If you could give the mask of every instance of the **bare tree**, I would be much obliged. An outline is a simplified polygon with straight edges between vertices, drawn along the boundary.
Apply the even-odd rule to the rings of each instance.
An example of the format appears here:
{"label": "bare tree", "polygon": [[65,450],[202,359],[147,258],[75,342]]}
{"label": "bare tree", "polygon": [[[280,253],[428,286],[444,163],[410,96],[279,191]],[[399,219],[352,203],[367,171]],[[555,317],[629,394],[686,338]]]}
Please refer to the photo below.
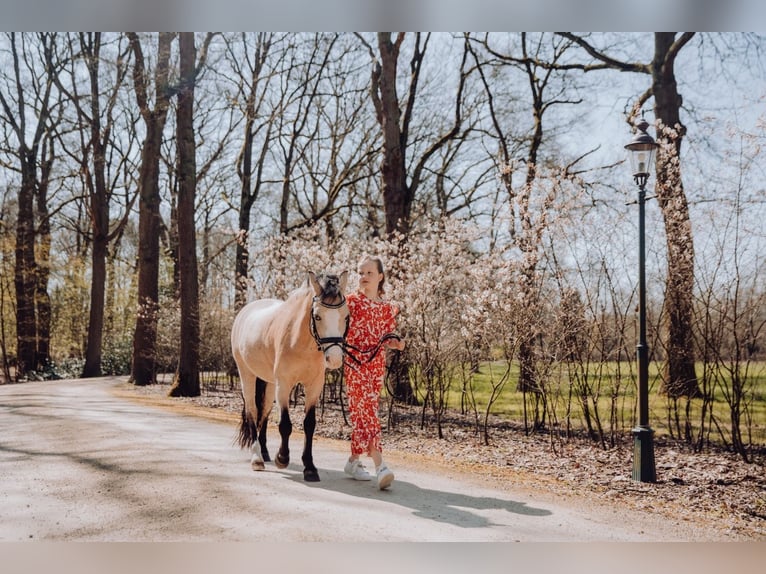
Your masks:
{"label": "bare tree", "polygon": [[[398,33],[393,38],[391,32],[378,32],[376,51],[361,35],[357,36],[367,47],[372,59],[372,68],[370,92],[376,116],[382,135],[382,145],[380,169],[386,233],[389,238],[398,235],[405,241],[412,225],[412,206],[418,190],[424,179],[426,167],[437,152],[460,135],[462,120],[463,91],[470,72],[466,70],[468,51],[464,44],[459,67],[459,77],[454,99],[454,115],[452,123],[434,138],[418,157],[414,157],[411,165],[407,162],[408,152],[413,153],[413,143],[415,132],[411,132],[422,69],[431,34],[414,33],[408,90],[404,98],[404,105],[400,103],[397,87],[400,53],[406,34]],[[414,397],[407,373],[408,365],[402,360],[392,375],[395,381],[394,387],[395,399],[413,403]]]}
{"label": "bare tree", "polygon": [[[127,157],[109,152],[119,147],[112,139],[116,128],[115,110],[128,73],[128,53],[131,47],[118,43],[124,37],[119,35],[108,67],[115,72],[104,82],[104,38],[101,32],[68,34],[68,49],[71,56],[70,85],[65,85],[63,74],[56,77],[57,85],[76,112],[73,132],[79,134],[79,144],[72,151],[65,149],[75,163],[80,165],[79,173],[86,195],[89,231],[82,230],[91,246],[91,276],[90,305],[86,353],[83,377],[100,376],[104,331],[105,295],[107,270],[106,262],[109,245],[121,232],[128,219],[136,194],[132,194],[116,224],[110,228],[112,212],[115,206],[112,200],[118,180],[109,174],[118,174]],[[81,94],[80,62],[83,66],[87,81]],[[58,130],[67,129],[61,125]],[[104,89],[105,82],[110,87]]]}
{"label": "bare tree", "polygon": [[237,158],[237,172],[240,182],[239,202],[237,206],[238,220],[238,233],[235,258],[235,306],[238,310],[247,302],[249,255],[248,247],[253,207],[261,192],[267,155],[273,135],[278,108],[269,108],[267,96],[271,82],[277,76],[272,68],[278,66],[279,56],[273,56],[273,48],[277,39],[273,33],[260,32],[255,34],[242,34],[240,43],[233,40],[227,41],[226,50],[227,59],[234,70],[236,90],[231,96],[233,101],[241,106],[244,119],[243,143]]}
{"label": "bare tree", "polygon": [[13,290],[10,279],[13,275],[13,267],[11,263],[12,227],[7,220],[10,210],[8,206],[9,190],[6,186],[2,191],[0,197],[0,350],[2,365],[0,380],[5,383],[12,380],[10,359],[8,346],[7,321],[12,310],[8,310],[10,299],[9,295]]}
{"label": "bare tree", "polygon": [[3,73],[7,89],[0,89],[0,122],[6,126],[17,142],[5,151],[13,156],[17,163],[5,165],[20,174],[17,211],[14,279],[16,299],[17,357],[17,377],[44,366],[49,360],[50,316],[50,302],[47,291],[49,273],[50,237],[50,224],[47,211],[47,194],[54,157],[54,115],[60,113],[54,81],[60,65],[55,49],[56,33],[18,34],[11,32],[6,39],[9,50],[10,65]]}
{"label": "bare tree", "polygon": [[[702,399],[699,403],[696,437],[685,436],[699,451],[709,445],[711,435],[718,434],[720,442],[728,446],[746,461],[752,462],[757,452],[757,415],[759,396],[759,382],[766,371],[763,362],[763,335],[766,331],[766,292],[763,274],[766,269],[766,260],[759,245],[763,239],[762,222],[753,223],[748,213],[759,200],[762,157],[761,145],[747,145],[749,152],[738,151],[733,181],[726,181],[722,186],[733,194],[701,214],[710,218],[705,226],[709,233],[703,240],[697,278],[699,298],[696,307],[695,335],[702,365],[701,373]],[[677,408],[668,413],[669,427],[680,435]],[[739,135],[749,144],[757,143],[757,138],[749,133]],[[722,397],[729,413],[716,408],[716,403]],[[688,405],[686,411],[686,426],[691,427]],[[670,416],[675,416],[675,430]],[[728,413],[728,426],[723,420]]]}
{"label": "bare tree", "polygon": [[630,124],[645,102],[654,99],[654,113],[658,123],[657,140],[660,145],[656,165],[656,194],[664,218],[667,246],[667,271],[664,313],[664,324],[667,353],[666,371],[664,379],[667,393],[672,397],[700,395],[694,364],[695,355],[692,335],[693,317],[694,257],[694,244],[688,205],[681,176],[680,148],[687,129],[680,121],[682,99],[677,86],[675,63],[680,53],[694,37],[694,33],[659,32],[654,34],[654,54],[652,60],[647,63],[618,60],[596,46],[586,37],[568,33],[560,33],[585,50],[588,55],[597,60],[597,64],[573,66],[584,70],[609,69],[646,74],[651,77],[651,86],[638,97],[628,118]]}
{"label": "bare tree", "polygon": [[[290,221],[290,207],[294,196],[296,164],[303,156],[312,139],[318,136],[316,124],[311,120],[314,116],[316,102],[321,96],[320,90],[332,56],[334,46],[338,38],[338,34],[313,34],[309,40],[297,43],[300,49],[294,52],[288,67],[286,76],[288,93],[281,101],[284,107],[279,116],[279,123],[282,175],[279,220],[279,232],[286,235],[295,224]],[[303,220],[298,226],[304,225]],[[301,53],[304,48],[306,53]]]}
{"label": "bare tree", "polygon": [[410,64],[410,81],[403,106],[400,102],[397,87],[400,53],[406,34],[398,33],[393,39],[391,33],[381,31],[377,36],[377,52],[360,36],[370,52],[373,62],[371,81],[371,95],[377,119],[382,131],[383,147],[381,157],[381,180],[387,235],[399,232],[405,237],[410,229],[413,202],[424,177],[426,167],[433,156],[449,142],[461,135],[463,92],[470,71],[466,69],[468,52],[464,47],[459,67],[459,79],[455,95],[454,115],[453,122],[428,145],[419,157],[414,157],[411,165],[407,162],[408,152],[412,152],[412,141],[414,134],[411,130],[422,68],[430,39],[430,34],[415,33]]}
{"label": "bare tree", "polygon": [[181,320],[180,354],[174,382],[170,392],[170,396],[198,396],[200,392],[199,362],[200,332],[199,289],[196,247],[195,214],[196,180],[196,150],[194,130],[194,100],[195,86],[198,70],[204,66],[211,35],[207,35],[202,49],[198,68],[194,32],[181,32],[179,36],[180,62],[180,84],[178,88],[177,129],[177,144],[179,192],[178,197],[178,242]]}
{"label": "bare tree", "polygon": [[146,385],[155,382],[155,350],[157,331],[160,217],[159,171],[162,136],[168,113],[172,91],[169,82],[169,62],[173,33],[160,33],[158,38],[156,67],[154,73],[154,109],[150,107],[149,91],[150,85],[150,72],[147,68],[141,41],[136,33],[132,32],[128,34],[134,57],[133,80],[137,100],[146,129],[146,135],[143,143],[139,183],[139,225],[137,314],[133,341],[132,380],[135,385]]}
{"label": "bare tree", "polygon": [[368,110],[368,90],[366,74],[362,75],[357,54],[360,47],[351,36],[339,36],[326,48],[332,51],[327,61],[326,69],[318,85],[318,94],[312,98],[312,105],[307,111],[308,119],[305,131],[312,135],[303,145],[292,170],[291,203],[293,216],[287,231],[322,221],[327,229],[327,235],[330,240],[336,239],[345,227],[353,223],[357,215],[355,209],[359,194],[357,188],[362,187],[375,175],[370,168],[378,154],[378,135],[374,120]]}
{"label": "bare tree", "polygon": [[[541,257],[543,236],[549,225],[550,212],[555,196],[556,185],[545,179],[543,147],[546,143],[545,115],[557,106],[579,104],[582,100],[569,98],[566,93],[565,75],[556,72],[558,63],[564,59],[570,47],[569,41],[550,39],[544,34],[533,37],[526,33],[520,33],[518,53],[500,52],[493,48],[487,36],[479,43],[495,61],[482,64],[477,53],[472,50],[478,66],[482,83],[487,93],[489,112],[494,136],[497,141],[500,181],[507,194],[510,217],[510,235],[521,253],[522,297],[530,309],[540,306],[540,287],[538,283],[538,265]],[[494,88],[483,68],[499,64],[503,66],[512,66],[523,73],[524,83],[529,86],[531,122],[529,133],[514,136],[504,124],[494,104]],[[520,368],[518,389],[526,392],[541,393],[541,383],[537,380],[534,347],[539,328],[532,322],[527,325],[518,343],[518,357]],[[523,184],[514,187],[513,176],[517,171],[522,172]],[[567,166],[558,176],[566,177],[572,166]],[[523,160],[517,161],[516,156],[523,153]],[[537,196],[542,198],[542,203],[538,206]]]}

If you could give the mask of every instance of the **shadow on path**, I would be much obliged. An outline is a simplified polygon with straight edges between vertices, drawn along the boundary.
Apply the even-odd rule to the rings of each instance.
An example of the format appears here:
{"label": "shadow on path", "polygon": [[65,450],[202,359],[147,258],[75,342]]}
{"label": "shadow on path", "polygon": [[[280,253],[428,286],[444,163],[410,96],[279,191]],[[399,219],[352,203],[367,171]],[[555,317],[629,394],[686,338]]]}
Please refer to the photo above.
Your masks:
{"label": "shadow on path", "polygon": [[331,471],[320,469],[322,480],[317,483],[304,482],[302,474],[302,466],[291,464],[287,470],[278,471],[286,478],[303,484],[309,488],[317,488],[367,499],[400,505],[412,509],[414,516],[466,528],[482,528],[494,525],[490,520],[474,511],[491,510],[504,510],[510,513],[536,517],[551,516],[552,512],[545,509],[527,506],[525,503],[493,497],[479,496],[433,489],[423,488],[411,482],[396,480],[391,488],[383,491],[379,490],[374,479],[368,482],[352,480],[341,471]]}

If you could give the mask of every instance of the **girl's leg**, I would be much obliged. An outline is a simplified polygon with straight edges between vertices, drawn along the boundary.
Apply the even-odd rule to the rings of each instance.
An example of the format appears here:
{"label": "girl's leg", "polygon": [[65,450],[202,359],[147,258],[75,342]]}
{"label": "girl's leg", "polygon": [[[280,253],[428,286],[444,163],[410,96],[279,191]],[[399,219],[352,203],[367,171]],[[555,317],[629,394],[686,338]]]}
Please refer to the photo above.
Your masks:
{"label": "girl's leg", "polygon": [[383,461],[382,452],[377,449],[373,449],[370,453],[375,464],[375,471],[379,488],[382,490],[388,488],[393,483],[394,477],[394,473],[388,468],[387,464]]}
{"label": "girl's leg", "polygon": [[344,467],[344,472],[348,475],[356,480],[368,481],[373,478],[364,467],[359,459],[361,454],[365,452],[364,444],[365,440],[361,426],[363,419],[361,415],[363,407],[363,381],[353,370],[346,368],[345,375],[347,382],[347,390],[349,405],[349,411],[352,427],[352,431],[350,445],[350,456]]}
{"label": "girl's leg", "polygon": [[376,469],[381,466],[382,460],[382,455],[381,451],[374,447],[370,449],[370,455],[372,459]]}

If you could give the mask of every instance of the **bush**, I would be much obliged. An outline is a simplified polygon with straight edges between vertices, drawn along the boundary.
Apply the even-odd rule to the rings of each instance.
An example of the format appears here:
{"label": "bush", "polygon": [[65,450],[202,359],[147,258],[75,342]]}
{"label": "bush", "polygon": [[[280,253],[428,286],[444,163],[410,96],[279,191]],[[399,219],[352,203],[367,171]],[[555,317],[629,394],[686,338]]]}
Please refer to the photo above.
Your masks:
{"label": "bush", "polygon": [[121,338],[115,339],[109,339],[105,342],[102,354],[102,371],[103,375],[120,376],[130,374],[132,358],[132,340],[131,336],[122,336]]}

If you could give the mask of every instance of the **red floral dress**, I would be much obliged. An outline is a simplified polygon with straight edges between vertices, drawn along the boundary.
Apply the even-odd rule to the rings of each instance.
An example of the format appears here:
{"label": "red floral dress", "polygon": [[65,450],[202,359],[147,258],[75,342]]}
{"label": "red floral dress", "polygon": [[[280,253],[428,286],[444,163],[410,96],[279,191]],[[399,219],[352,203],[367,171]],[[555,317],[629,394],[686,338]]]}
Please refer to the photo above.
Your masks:
{"label": "red floral dress", "polygon": [[[372,449],[381,450],[381,427],[378,415],[379,398],[385,374],[386,364],[384,345],[369,363],[370,354],[352,352],[361,362],[361,366],[353,361],[347,361],[344,369],[352,428],[351,443],[351,455],[370,454]],[[382,336],[395,330],[398,308],[388,301],[373,301],[361,292],[353,292],[346,297],[350,315],[350,323],[346,341],[361,350],[374,349]]]}

